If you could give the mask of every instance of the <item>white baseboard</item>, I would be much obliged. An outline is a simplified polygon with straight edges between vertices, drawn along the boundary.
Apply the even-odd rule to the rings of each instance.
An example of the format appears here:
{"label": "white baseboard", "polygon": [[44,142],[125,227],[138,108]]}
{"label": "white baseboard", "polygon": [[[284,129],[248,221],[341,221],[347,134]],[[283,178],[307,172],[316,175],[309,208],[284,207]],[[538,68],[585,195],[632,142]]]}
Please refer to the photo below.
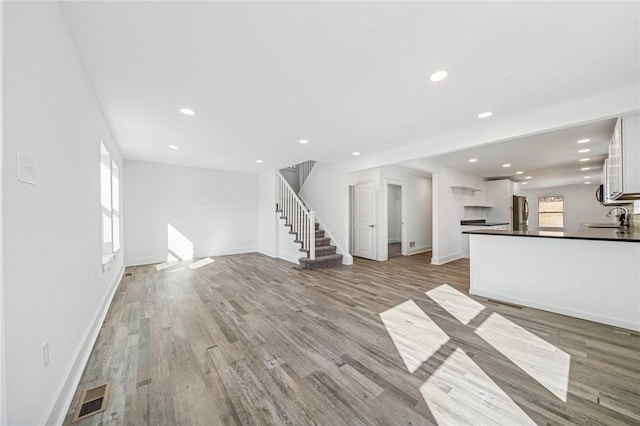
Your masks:
{"label": "white baseboard", "polygon": [[433,257],[432,258],[431,264],[436,265],[442,265],[450,262],[456,260],[463,258],[462,253],[458,252],[449,255],[437,258]]}
{"label": "white baseboard", "polygon": [[[277,258],[293,263],[299,265],[299,259],[285,253],[282,253],[278,255]],[[303,257],[304,253],[301,252],[300,258],[301,257]]]}
{"label": "white baseboard", "polygon": [[429,246],[425,246],[416,248],[417,247],[409,248],[408,251],[408,255],[413,255],[427,252],[432,250],[432,246],[430,244]]}
{"label": "white baseboard", "polygon": [[[202,258],[238,254],[250,253],[255,252],[259,252],[275,257],[270,254],[258,250],[254,247],[250,247],[248,248],[235,248],[220,250],[213,250],[197,252],[194,253],[194,259],[198,259]],[[125,261],[125,267],[134,266],[148,265],[152,264],[163,263],[167,261],[167,254],[164,255],[132,258]]]}
{"label": "white baseboard", "polygon": [[635,331],[640,331],[640,324],[608,317],[598,315],[594,315],[586,312],[578,311],[541,303],[525,299],[506,297],[502,295],[489,292],[475,290],[470,288],[469,293],[475,296],[482,297],[495,300],[533,308],[564,315],[609,325],[623,328]]}
{"label": "white baseboard", "polygon": [[102,325],[106,317],[109,308],[124,274],[125,266],[117,273],[109,288],[102,302],[101,308],[97,309],[95,317],[83,336],[82,342],[77,348],[73,356],[73,361],[65,373],[66,380],[61,385],[57,392],[57,397],[50,408],[45,411],[45,416],[37,423],[49,425],[59,425],[63,424],[65,418],[82,375]]}

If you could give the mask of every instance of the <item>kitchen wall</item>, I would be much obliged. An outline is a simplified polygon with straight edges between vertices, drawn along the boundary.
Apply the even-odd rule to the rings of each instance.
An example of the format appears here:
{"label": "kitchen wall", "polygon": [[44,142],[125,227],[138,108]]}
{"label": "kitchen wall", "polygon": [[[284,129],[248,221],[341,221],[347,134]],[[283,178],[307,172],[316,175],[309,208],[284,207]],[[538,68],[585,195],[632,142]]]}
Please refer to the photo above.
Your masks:
{"label": "kitchen wall", "polygon": [[185,259],[256,251],[257,244],[258,177],[253,174],[164,165],[134,161],[125,161],[126,182],[124,187],[125,221],[126,264],[131,265],[164,262],[173,257]]}
{"label": "kitchen wall", "polygon": [[528,198],[530,211],[529,220],[529,229],[538,228],[538,197],[551,196],[564,196],[564,228],[568,231],[579,231],[581,223],[598,222],[614,222],[615,218],[606,216],[611,207],[602,206],[595,200],[595,193],[597,186],[591,185],[571,185],[559,187],[538,189],[529,189],[523,190],[521,186],[520,193]]}
{"label": "kitchen wall", "polygon": [[[0,423],[13,425],[60,424],[66,413],[112,296],[122,276],[124,247],[117,253],[107,269],[103,271],[100,184],[100,140],[104,143],[122,172],[122,161],[69,34],[57,2],[1,2],[4,7],[3,32],[4,37],[3,76],[3,152],[2,175],[4,254],[4,325],[6,389],[0,391],[6,402],[6,410]],[[18,181],[18,151],[30,154],[35,168],[35,185]],[[42,349],[48,343],[49,365],[44,367]]]}

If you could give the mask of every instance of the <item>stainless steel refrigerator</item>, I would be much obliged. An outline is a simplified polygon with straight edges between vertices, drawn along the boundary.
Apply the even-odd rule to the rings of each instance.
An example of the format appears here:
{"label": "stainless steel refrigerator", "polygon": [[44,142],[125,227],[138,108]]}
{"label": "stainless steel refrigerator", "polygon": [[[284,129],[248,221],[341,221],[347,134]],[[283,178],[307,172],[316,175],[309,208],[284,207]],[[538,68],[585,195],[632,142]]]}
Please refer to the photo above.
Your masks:
{"label": "stainless steel refrigerator", "polygon": [[527,199],[525,196],[521,196],[513,195],[512,222],[513,230],[528,230],[528,223],[529,207]]}

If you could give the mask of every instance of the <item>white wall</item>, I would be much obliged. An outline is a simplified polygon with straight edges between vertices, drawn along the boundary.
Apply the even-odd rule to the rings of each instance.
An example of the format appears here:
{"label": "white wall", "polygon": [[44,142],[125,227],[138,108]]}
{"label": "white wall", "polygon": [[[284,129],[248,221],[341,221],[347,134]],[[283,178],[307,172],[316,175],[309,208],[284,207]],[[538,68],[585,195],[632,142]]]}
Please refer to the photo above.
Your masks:
{"label": "white wall", "polygon": [[427,159],[423,159],[403,163],[405,167],[427,172],[432,175],[433,205],[433,241],[432,264],[442,264],[463,257],[463,241],[460,226],[460,222],[465,216],[464,204],[483,203],[485,198],[482,190],[474,193],[451,188],[452,185],[466,185],[484,189],[484,180],[479,176],[446,167]]}
{"label": "white wall", "polygon": [[388,204],[387,208],[388,216],[388,243],[394,243],[401,242],[402,204],[402,187],[397,185],[389,184],[388,187]]}
{"label": "white wall", "polygon": [[349,247],[348,230],[349,232],[348,183],[346,173],[341,168],[321,162],[316,162],[299,193],[300,198],[305,202],[310,209],[316,211],[318,221],[323,225],[323,229],[332,236],[332,243],[336,245],[338,254],[343,254],[343,264],[352,264],[352,258],[348,251]]}
{"label": "white wall", "polygon": [[607,214],[611,207],[602,206],[596,201],[595,196],[596,186],[590,185],[573,185],[551,188],[524,190],[520,189],[520,193],[528,198],[530,211],[529,218],[529,229],[538,228],[538,197],[549,196],[564,196],[564,228],[568,231],[579,231],[581,223],[601,222],[614,222],[614,218],[607,217]]}
{"label": "white wall", "polygon": [[408,254],[423,252],[432,248],[432,213],[433,209],[432,202],[432,180],[422,173],[404,167],[394,166],[386,166],[348,174],[348,184],[353,185],[369,182],[375,183],[376,193],[376,259],[381,261],[388,260],[388,244],[389,234],[387,230],[389,221],[388,184],[405,186],[402,202],[402,206],[407,244],[412,241],[416,242],[414,247],[409,249]]}
{"label": "white wall", "polygon": [[[4,262],[3,253],[3,190],[3,184],[2,173],[0,173],[0,425],[7,424],[6,415],[6,383],[5,344],[4,317],[4,291],[3,266]],[[3,74],[3,64],[4,60],[3,47],[3,41],[4,31],[0,31],[0,164],[2,164],[3,159],[3,138],[4,134],[3,127],[3,83],[4,79]],[[0,2],[0,28],[4,28],[4,2]]]}
{"label": "white wall", "polygon": [[[108,147],[114,160],[121,168],[122,162],[78,57],[57,3],[6,2],[4,12],[4,127],[3,131],[4,285],[7,425],[29,425],[62,422],[109,303],[123,270],[123,250],[117,253],[109,271],[102,272],[100,184],[100,139]],[[30,154],[37,169],[35,186],[17,181],[17,164],[18,150]],[[43,370],[42,346],[49,341],[50,365]]]}
{"label": "white wall", "polygon": [[[407,246],[411,241],[415,243],[414,247],[409,247],[407,254],[415,254],[432,249],[432,216],[433,212],[432,193],[432,179],[419,174],[414,170],[398,166],[386,166],[379,169],[383,185],[390,182],[404,185],[405,189],[403,204]],[[381,201],[383,210],[387,200],[384,193]],[[383,254],[385,260],[388,256],[387,247],[383,247]],[[381,223],[384,227],[388,222],[388,218],[383,217]]]}
{"label": "white wall", "polygon": [[276,241],[279,224],[277,218],[277,214],[275,210],[276,198],[275,186],[276,172],[274,169],[258,174],[258,190],[257,245],[257,251],[272,257],[277,257],[277,250]]}
{"label": "white wall", "polygon": [[[167,261],[170,250],[181,258],[194,258],[255,251],[257,245],[258,177],[253,174],[219,171],[186,167],[162,165],[135,161],[125,161],[126,182],[124,187],[125,219],[125,242],[127,246],[125,261],[127,265],[146,264]],[[192,244],[192,248],[181,249],[180,239]]]}

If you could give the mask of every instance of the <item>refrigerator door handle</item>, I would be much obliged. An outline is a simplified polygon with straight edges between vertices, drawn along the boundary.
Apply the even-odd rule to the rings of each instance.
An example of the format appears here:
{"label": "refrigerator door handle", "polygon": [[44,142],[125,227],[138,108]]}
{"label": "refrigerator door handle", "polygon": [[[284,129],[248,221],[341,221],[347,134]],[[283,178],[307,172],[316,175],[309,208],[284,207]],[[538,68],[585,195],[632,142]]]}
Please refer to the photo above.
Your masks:
{"label": "refrigerator door handle", "polygon": [[523,212],[524,216],[524,220],[526,221],[528,220],[529,212],[529,208],[528,201],[526,198],[524,201],[524,210]]}

